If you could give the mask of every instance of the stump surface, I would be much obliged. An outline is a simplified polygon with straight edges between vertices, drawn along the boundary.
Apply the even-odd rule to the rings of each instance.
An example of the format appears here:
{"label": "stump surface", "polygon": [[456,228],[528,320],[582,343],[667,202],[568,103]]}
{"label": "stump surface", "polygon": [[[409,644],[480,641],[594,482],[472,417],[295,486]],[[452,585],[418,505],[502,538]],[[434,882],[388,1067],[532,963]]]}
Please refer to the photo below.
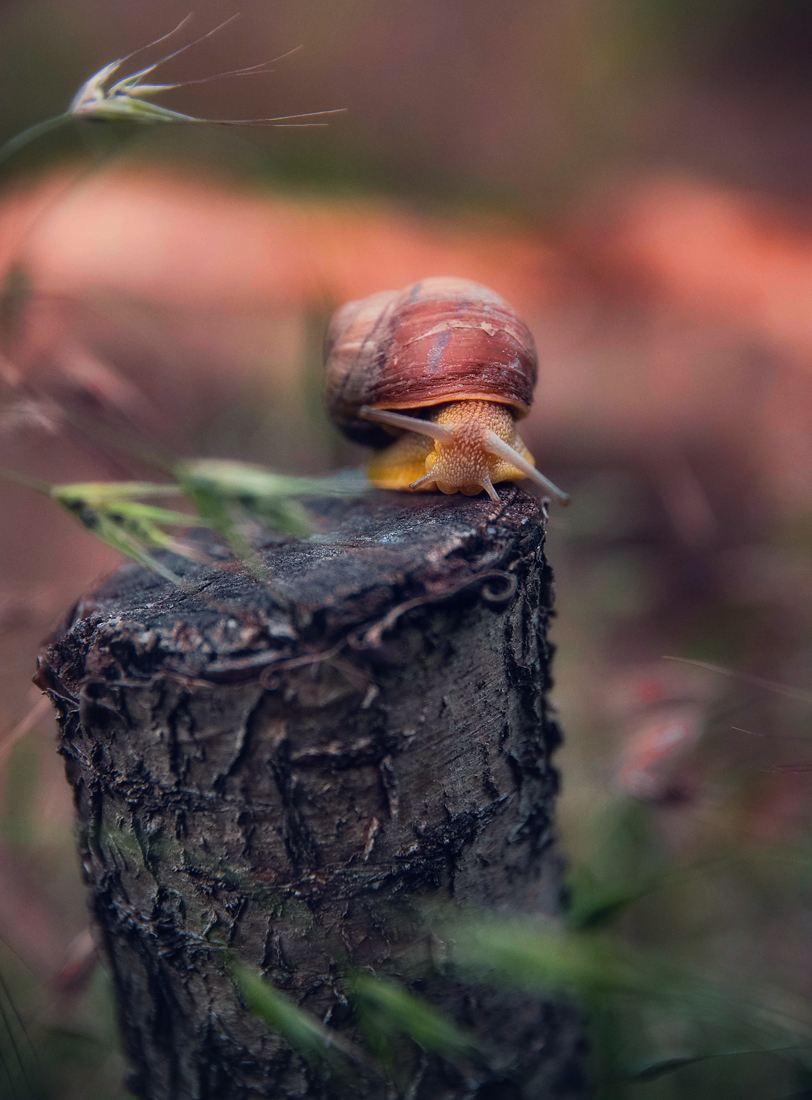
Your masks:
{"label": "stump surface", "polygon": [[565,1006],[469,985],[438,967],[430,922],[451,905],[473,912],[558,914],[561,906],[561,871],[551,824],[557,777],[549,759],[560,737],[547,703],[550,653],[545,634],[553,598],[539,505],[519,489],[509,488],[498,505],[480,498],[374,493],[361,499],[307,502],[318,528],[306,541],[268,535],[259,548],[271,587],[237,571],[221,549],[222,567],[170,560],[183,589],[136,565],[124,565],[81,602],[42,653],[38,678],[57,706],[67,775],[75,790],[83,871],[117,989],[124,1042],[135,1071],[130,1087],[147,1100],[230,1100],[347,1095],[347,1089],[307,1063],[242,1005],[227,968],[229,952],[259,970],[303,1007],[359,1043],[346,995],[347,962],[408,983],[499,1053],[497,1069],[460,1068],[404,1042],[395,1086],[367,1067],[351,1071],[350,1096],[423,1100],[576,1096],[578,1022]]}

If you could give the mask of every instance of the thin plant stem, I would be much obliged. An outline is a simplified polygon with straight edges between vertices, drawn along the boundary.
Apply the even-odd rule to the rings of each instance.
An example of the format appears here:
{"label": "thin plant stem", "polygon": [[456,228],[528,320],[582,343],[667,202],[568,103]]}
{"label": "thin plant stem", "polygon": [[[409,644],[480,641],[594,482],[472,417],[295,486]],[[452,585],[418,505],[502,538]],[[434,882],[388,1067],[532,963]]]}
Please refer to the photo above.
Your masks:
{"label": "thin plant stem", "polygon": [[10,139],[0,147],[0,164],[5,163],[19,151],[26,146],[40,137],[55,130],[69,122],[73,121],[73,117],[68,111],[32,125]]}

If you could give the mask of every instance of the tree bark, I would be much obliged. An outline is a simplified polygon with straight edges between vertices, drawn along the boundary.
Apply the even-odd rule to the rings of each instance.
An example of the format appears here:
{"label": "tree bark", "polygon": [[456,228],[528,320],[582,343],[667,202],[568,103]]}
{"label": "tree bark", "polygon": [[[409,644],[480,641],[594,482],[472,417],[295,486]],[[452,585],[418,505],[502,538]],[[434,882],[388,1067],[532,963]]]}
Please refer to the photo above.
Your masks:
{"label": "tree bark", "polygon": [[[511,487],[497,504],[478,498],[375,493],[362,499],[308,502],[319,530],[306,541],[266,535],[260,549],[272,586],[237,571],[221,549],[222,567],[170,560],[186,581],[183,589],[136,565],[123,565],[77,608],[43,650],[38,678],[57,708],[67,775],[75,791],[81,859],[92,908],[114,976],[125,1048],[134,1067],[130,1088],[146,1100],[242,1100],[249,1097],[407,1097],[417,1099],[569,1097],[579,1094],[579,1021],[565,1004],[467,985],[437,964],[429,923],[445,905],[476,913],[561,913],[561,861],[554,844],[553,809],[557,778],[549,758],[560,737],[546,698],[551,651],[545,635],[552,608],[551,574],[543,556],[544,524],[536,501]],[[369,1067],[350,1071],[351,1084],[324,1077],[243,1005],[230,975],[227,954],[243,959],[336,1031],[361,1045],[346,994],[347,963],[405,982],[499,1052],[500,1070],[462,1069],[404,1043],[397,1087]]]}

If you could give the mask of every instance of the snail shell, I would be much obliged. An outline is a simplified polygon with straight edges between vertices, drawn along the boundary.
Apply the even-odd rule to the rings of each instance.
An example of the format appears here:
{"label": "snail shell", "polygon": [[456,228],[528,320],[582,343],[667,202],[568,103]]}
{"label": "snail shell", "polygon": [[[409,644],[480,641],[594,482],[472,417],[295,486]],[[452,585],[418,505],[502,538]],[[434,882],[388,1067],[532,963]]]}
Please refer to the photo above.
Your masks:
{"label": "snail shell", "polygon": [[533,458],[516,430],[515,421],[528,414],[537,377],[536,349],[531,333],[512,307],[493,291],[465,279],[428,278],[401,291],[385,291],[346,305],[336,313],[329,327],[325,348],[327,405],[334,420],[350,438],[379,449],[366,468],[370,482],[378,488],[477,495],[484,490],[497,503],[496,483],[530,478],[565,504],[569,498],[536,469]]}
{"label": "snail shell", "polygon": [[481,400],[507,405],[521,418],[529,412],[537,376],[537,355],[531,332],[512,307],[494,291],[468,280],[449,277],[428,278],[399,291],[385,291],[345,305],[332,318],[325,345],[327,406],[333,419],[352,440],[376,447],[392,441],[391,432],[358,416],[359,408],[408,410],[431,407],[448,401]]}

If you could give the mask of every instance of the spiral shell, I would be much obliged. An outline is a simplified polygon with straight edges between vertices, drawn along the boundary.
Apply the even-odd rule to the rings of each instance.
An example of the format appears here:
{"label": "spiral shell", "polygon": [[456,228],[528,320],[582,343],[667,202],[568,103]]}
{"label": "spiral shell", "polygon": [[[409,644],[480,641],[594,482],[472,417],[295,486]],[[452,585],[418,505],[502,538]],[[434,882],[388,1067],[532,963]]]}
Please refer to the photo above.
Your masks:
{"label": "spiral shell", "polygon": [[513,308],[495,292],[471,281],[449,277],[433,277],[414,284],[401,291],[385,291],[345,305],[332,318],[325,345],[326,399],[331,416],[351,439],[377,447],[391,441],[392,436],[379,426],[358,418],[357,411],[363,404],[377,409],[406,410],[425,408],[450,401],[483,400],[511,406],[519,418],[528,414],[537,377],[537,356],[532,334]]}

